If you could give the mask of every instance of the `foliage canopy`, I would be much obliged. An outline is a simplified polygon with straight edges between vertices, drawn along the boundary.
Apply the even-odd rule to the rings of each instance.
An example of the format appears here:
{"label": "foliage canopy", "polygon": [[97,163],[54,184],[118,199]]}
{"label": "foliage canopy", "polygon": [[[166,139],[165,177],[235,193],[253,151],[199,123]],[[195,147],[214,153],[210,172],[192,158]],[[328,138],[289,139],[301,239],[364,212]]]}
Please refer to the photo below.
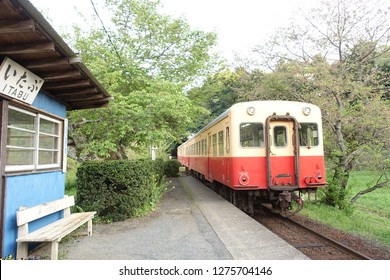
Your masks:
{"label": "foliage canopy", "polygon": [[184,19],[173,19],[159,13],[159,1],[135,0],[106,0],[107,8],[112,12],[112,21],[109,28],[97,25],[90,30],[83,30],[76,26],[73,40],[76,48],[80,50],[83,60],[97,78],[114,97],[108,108],[96,110],[73,112],[69,115],[71,144],[75,149],[75,156],[79,158],[107,158],[116,159],[127,158],[127,148],[143,149],[162,140],[179,140],[191,125],[194,118],[198,118],[208,111],[194,105],[187,97],[184,89],[201,77],[212,72],[218,63],[217,59],[210,51],[216,42],[216,35],[192,29]]}

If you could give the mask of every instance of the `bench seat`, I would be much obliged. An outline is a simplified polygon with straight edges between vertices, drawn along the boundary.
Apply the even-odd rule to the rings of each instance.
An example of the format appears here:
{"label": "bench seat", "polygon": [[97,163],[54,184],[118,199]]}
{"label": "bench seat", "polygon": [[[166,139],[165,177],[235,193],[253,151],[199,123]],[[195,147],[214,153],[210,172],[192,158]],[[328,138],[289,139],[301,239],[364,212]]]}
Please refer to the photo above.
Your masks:
{"label": "bench seat", "polygon": [[[56,240],[60,240],[67,235],[82,225],[87,222],[92,222],[92,219],[97,212],[84,212],[82,213],[74,213],[67,217],[59,220],[37,230],[25,236],[18,238],[16,242],[52,242]],[[89,237],[92,233],[92,228],[87,230]]]}
{"label": "bench seat", "polygon": [[[61,239],[87,222],[87,234],[88,236],[92,235],[92,220],[96,213],[95,211],[70,214],[70,207],[75,204],[73,196],[67,197],[50,202],[28,208],[24,207],[20,207],[20,210],[16,214],[18,229],[18,236],[16,240],[17,246],[16,259],[27,259],[28,255],[28,243],[37,242],[46,242],[51,243],[51,252],[50,256],[52,260],[58,260],[58,245]],[[64,217],[56,221],[31,232],[29,232],[28,224],[31,222],[41,218],[60,211],[62,211]]]}

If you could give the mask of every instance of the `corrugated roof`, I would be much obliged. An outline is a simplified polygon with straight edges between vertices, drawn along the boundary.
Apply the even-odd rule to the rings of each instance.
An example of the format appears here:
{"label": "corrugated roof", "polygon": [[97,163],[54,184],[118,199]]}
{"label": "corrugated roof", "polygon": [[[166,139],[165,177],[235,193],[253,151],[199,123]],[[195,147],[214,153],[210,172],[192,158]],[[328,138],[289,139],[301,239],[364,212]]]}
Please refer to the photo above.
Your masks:
{"label": "corrugated roof", "polygon": [[91,73],[81,60],[70,48],[34,6],[28,0],[0,0],[0,61],[8,57],[45,80],[45,82],[41,90],[55,99],[66,105],[68,110],[87,109],[107,106],[109,102],[112,98],[104,88]]}

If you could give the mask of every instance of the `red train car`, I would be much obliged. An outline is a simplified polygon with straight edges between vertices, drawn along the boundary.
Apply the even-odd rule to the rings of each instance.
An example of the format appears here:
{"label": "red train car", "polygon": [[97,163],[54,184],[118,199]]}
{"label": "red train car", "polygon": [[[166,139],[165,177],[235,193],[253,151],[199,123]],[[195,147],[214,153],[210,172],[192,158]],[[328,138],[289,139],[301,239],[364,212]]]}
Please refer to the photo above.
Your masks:
{"label": "red train car", "polygon": [[296,205],[293,211],[299,211],[303,206],[301,192],[315,192],[317,188],[326,186],[323,148],[321,111],[317,106],[307,103],[287,101],[253,101],[235,104],[205,127],[190,139],[178,147],[178,160],[191,172],[201,179],[210,182],[212,187],[238,207],[249,213],[253,213],[255,203],[271,203],[272,207],[284,214],[290,211],[294,201]]}

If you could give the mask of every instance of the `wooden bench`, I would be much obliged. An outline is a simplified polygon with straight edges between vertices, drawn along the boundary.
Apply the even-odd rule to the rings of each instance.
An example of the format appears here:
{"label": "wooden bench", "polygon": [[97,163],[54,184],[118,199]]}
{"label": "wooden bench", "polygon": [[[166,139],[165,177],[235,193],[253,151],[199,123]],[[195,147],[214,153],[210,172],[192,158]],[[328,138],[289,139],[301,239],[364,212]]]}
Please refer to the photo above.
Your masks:
{"label": "wooden bench", "polygon": [[[16,214],[18,230],[18,236],[16,240],[17,244],[17,250],[16,259],[27,259],[28,253],[28,243],[33,242],[46,242],[51,243],[51,260],[58,260],[58,244],[61,240],[64,237],[85,223],[88,222],[87,233],[88,236],[92,235],[92,220],[96,212],[70,213],[70,207],[75,205],[74,196],[66,196],[63,198],[58,200],[28,208],[22,206]],[[50,224],[32,232],[29,232],[28,223],[63,210],[64,217]]]}

